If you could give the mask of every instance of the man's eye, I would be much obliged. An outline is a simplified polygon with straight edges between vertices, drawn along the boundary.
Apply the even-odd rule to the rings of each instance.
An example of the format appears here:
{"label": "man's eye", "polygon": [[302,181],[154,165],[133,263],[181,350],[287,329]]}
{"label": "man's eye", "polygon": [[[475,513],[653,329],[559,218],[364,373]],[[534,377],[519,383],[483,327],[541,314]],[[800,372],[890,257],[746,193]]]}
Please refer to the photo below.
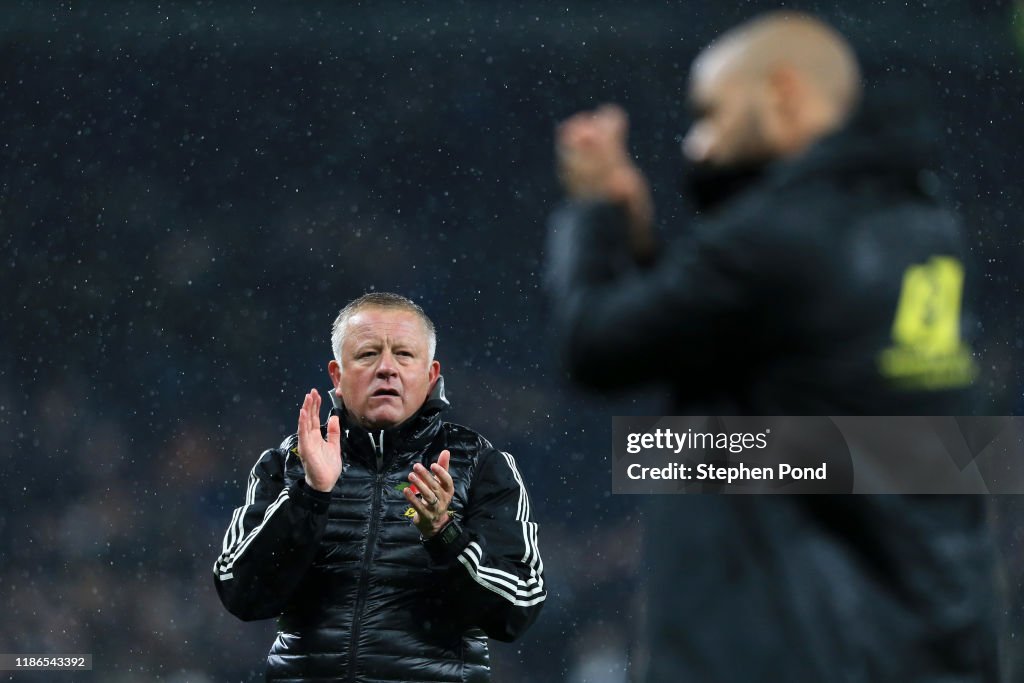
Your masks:
{"label": "man's eye", "polygon": [[369,357],[375,355],[375,352],[370,351],[366,351],[359,354],[356,357],[360,359]]}

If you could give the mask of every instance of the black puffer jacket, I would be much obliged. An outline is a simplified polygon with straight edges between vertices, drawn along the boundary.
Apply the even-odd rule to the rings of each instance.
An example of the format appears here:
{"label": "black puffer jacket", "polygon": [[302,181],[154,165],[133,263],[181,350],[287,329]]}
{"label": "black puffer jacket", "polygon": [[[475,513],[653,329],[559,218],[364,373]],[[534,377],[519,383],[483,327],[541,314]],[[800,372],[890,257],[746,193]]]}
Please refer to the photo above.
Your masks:
{"label": "black puffer jacket", "polygon": [[[226,608],[243,620],[279,617],[279,634],[268,655],[267,681],[426,682],[484,683],[490,679],[486,637],[512,641],[534,621],[547,595],[529,497],[512,456],[497,450],[476,432],[440,419],[447,404],[440,378],[430,398],[416,415],[395,429],[370,432],[352,423],[340,405],[333,409],[342,419],[343,473],[331,494],[307,488],[294,434],[261,456],[249,476],[245,505],[236,509],[214,568],[216,588]],[[406,513],[409,507],[400,489],[416,461],[429,468],[444,448],[451,452],[450,470],[456,489],[451,506],[464,532],[448,547],[434,539],[424,544]]]}
{"label": "black puffer jacket", "polygon": [[[672,386],[678,415],[959,415],[975,411],[969,392],[974,370],[961,303],[963,250],[961,224],[931,195],[928,168],[935,164],[934,134],[912,111],[881,97],[867,105],[845,129],[821,141],[801,157],[778,164],[762,180],[695,225],[646,269],[624,263],[627,232],[624,211],[611,205],[572,204],[555,215],[551,228],[548,279],[566,360],[578,382],[609,390],[658,380]],[[737,496],[650,496],[646,511],[648,621],[644,681],[889,683],[954,681],[984,683],[996,681],[994,561],[982,496]]]}

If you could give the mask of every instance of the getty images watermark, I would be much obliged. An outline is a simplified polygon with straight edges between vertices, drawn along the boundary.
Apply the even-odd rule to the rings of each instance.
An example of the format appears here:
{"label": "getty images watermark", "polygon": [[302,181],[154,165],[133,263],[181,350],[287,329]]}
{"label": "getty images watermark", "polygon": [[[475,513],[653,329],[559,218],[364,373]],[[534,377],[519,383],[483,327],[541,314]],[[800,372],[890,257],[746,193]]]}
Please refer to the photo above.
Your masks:
{"label": "getty images watermark", "polygon": [[634,416],[613,418],[613,493],[872,493],[963,493],[967,494],[1024,493],[1024,418],[1002,416],[984,417],[831,416],[821,417]]}

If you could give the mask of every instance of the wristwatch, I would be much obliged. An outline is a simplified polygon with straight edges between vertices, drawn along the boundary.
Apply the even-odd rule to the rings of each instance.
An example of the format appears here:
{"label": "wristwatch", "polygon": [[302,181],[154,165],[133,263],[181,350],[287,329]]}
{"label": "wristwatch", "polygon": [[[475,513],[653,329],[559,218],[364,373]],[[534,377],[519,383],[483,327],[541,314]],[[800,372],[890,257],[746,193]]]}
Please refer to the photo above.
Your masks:
{"label": "wristwatch", "polygon": [[426,543],[440,547],[449,547],[457,541],[462,533],[462,529],[455,518],[452,518],[446,525],[431,538],[424,541]]}

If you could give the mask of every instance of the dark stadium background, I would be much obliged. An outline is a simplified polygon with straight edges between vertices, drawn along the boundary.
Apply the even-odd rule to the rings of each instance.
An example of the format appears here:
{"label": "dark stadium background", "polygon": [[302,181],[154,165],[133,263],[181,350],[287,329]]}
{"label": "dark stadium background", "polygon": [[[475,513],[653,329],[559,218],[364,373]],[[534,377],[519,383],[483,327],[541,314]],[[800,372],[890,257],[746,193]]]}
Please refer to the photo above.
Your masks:
{"label": "dark stadium background", "polygon": [[[0,287],[0,440],[4,461],[0,521],[0,652],[95,654],[92,675],[17,674],[13,680],[259,681],[274,622],[241,623],[224,611],[213,590],[211,567],[249,466],[293,428],[299,400],[310,386],[326,387],[330,320],[344,302],[369,289],[398,291],[418,300],[435,319],[454,420],[474,426],[517,456],[532,492],[551,595],[541,619],[519,644],[494,646],[495,681],[619,682],[637,602],[635,551],[642,534],[631,500],[609,495],[610,414],[661,412],[657,391],[599,400],[567,388],[547,336],[540,276],[545,215],[560,196],[552,171],[552,126],[573,111],[608,99],[623,103],[632,114],[634,150],[653,182],[663,231],[677,230],[690,211],[675,191],[689,62],[717,32],[774,4],[765,2],[273,3],[5,3],[0,22]],[[906,79],[943,125],[947,154],[942,173],[951,200],[966,219],[972,251],[987,412],[1022,414],[1021,210],[1024,5],[963,1],[787,4],[819,11],[854,39],[872,78]],[[1003,660],[1021,676],[1024,504],[1005,497],[995,507],[1006,601]]]}

